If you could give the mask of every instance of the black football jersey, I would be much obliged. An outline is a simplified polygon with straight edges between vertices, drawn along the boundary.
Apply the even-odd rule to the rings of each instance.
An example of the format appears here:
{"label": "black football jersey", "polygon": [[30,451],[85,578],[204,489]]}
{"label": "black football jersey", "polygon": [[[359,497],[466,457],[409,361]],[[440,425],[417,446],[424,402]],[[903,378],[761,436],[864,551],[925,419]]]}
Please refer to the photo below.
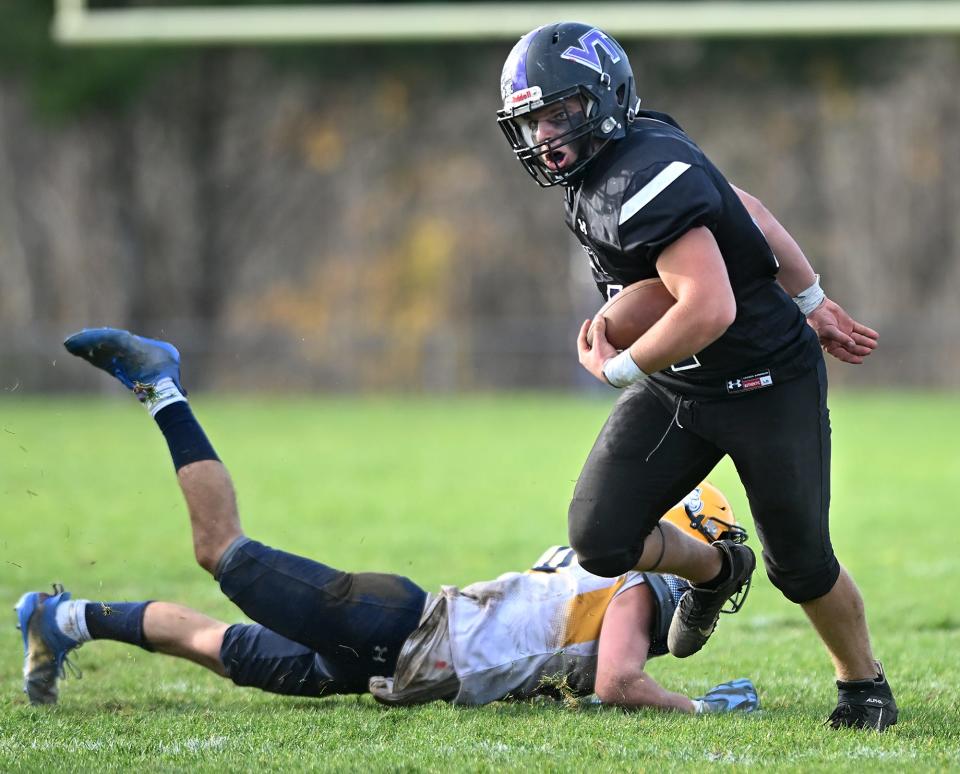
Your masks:
{"label": "black football jersey", "polygon": [[773,385],[809,370],[821,355],[817,337],[794,302],[776,281],[778,263],[764,236],[726,179],[668,115],[643,110],[623,140],[617,141],[595,159],[580,184],[566,190],[566,222],[585,249],[597,287],[606,301],[630,283],[657,276],[656,261],[663,250],[692,228],[703,226],[713,233],[723,257],[738,308],[734,322],[720,338],[690,358],[650,377],[680,392],[703,395],[736,394]]}

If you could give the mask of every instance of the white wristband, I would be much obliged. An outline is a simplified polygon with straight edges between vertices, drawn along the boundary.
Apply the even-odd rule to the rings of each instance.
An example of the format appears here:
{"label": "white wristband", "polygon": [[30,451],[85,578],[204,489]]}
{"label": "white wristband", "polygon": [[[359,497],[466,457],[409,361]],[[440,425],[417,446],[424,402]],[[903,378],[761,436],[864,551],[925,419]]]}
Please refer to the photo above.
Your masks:
{"label": "white wristband", "polygon": [[602,371],[608,382],[616,388],[623,388],[644,378],[648,375],[638,367],[630,354],[629,348],[616,356],[608,359],[604,364]]}
{"label": "white wristband", "polygon": [[817,274],[812,285],[793,298],[802,313],[807,316],[822,304],[826,297],[824,292],[820,286],[820,275]]}

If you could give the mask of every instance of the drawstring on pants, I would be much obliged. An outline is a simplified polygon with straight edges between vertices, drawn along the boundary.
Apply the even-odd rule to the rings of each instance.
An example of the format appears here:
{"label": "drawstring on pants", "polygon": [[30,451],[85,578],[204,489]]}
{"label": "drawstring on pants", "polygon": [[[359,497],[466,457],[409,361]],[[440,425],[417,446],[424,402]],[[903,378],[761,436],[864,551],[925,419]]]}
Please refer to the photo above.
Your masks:
{"label": "drawstring on pants", "polygon": [[682,398],[678,395],[674,414],[666,430],[654,448],[645,458],[645,462],[649,462],[650,458],[655,454],[667,437],[674,424],[675,423],[680,429],[684,429],[682,425],[679,421],[679,411],[681,406]]}

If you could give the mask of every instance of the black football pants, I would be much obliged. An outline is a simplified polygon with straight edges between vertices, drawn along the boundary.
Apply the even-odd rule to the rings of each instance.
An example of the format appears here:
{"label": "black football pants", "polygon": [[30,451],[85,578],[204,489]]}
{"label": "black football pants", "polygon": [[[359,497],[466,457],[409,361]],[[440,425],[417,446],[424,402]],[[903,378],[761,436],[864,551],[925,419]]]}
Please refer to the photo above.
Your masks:
{"label": "black football pants", "polygon": [[634,567],[642,552],[644,541],[662,515],[707,476],[724,455],[730,456],[745,487],[769,578],[792,602],[804,602],[827,594],[839,576],[839,565],[831,546],[828,524],[830,485],[830,430],[825,366],[821,358],[817,367],[804,376],[744,395],[706,399],[689,398],[646,380],[626,390],[614,407],[590,453],[576,485],[569,511],[569,537],[583,567],[594,574],[613,577]]}

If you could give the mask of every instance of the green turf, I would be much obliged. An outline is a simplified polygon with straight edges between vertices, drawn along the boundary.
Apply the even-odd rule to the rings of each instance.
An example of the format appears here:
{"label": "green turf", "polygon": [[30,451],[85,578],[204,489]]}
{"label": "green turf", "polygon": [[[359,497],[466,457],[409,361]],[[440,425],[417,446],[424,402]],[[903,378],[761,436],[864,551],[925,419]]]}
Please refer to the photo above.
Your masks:
{"label": "green turf", "polygon": [[[158,768],[168,770],[551,770],[555,771],[694,770],[710,765],[801,770],[943,770],[960,768],[958,661],[960,634],[957,499],[960,488],[960,398],[923,394],[836,395],[833,404],[835,454],[833,532],[838,552],[863,588],[878,654],[884,659],[901,707],[901,723],[885,735],[831,731],[821,725],[835,698],[829,662],[799,609],[784,601],[760,572],[744,612],[724,621],[704,653],[685,661],[658,659],[650,669],[665,685],[694,694],[733,676],[753,677],[765,707],[757,716],[708,718],[505,704],[466,710],[438,704],[411,710],[384,710],[366,697],[317,701],[284,699],[234,687],[196,667],[109,643],[89,644],[76,655],[84,678],[66,680],[57,709],[30,709],[20,691],[21,645],[11,614],[0,633],[0,771]],[[580,465],[607,410],[602,400],[528,395],[453,399],[253,399],[224,401],[201,395],[193,403],[234,476],[248,534],[344,568],[402,571],[429,589],[443,583],[462,584],[528,565],[547,544],[564,541],[566,503]],[[0,402],[0,599],[12,605],[21,592],[63,580],[76,595],[95,599],[158,598],[183,602],[230,621],[241,619],[192,560],[186,518],[162,438],[133,400],[39,401],[7,395]],[[712,477],[728,494],[743,523],[751,527],[742,491],[726,464]]]}

